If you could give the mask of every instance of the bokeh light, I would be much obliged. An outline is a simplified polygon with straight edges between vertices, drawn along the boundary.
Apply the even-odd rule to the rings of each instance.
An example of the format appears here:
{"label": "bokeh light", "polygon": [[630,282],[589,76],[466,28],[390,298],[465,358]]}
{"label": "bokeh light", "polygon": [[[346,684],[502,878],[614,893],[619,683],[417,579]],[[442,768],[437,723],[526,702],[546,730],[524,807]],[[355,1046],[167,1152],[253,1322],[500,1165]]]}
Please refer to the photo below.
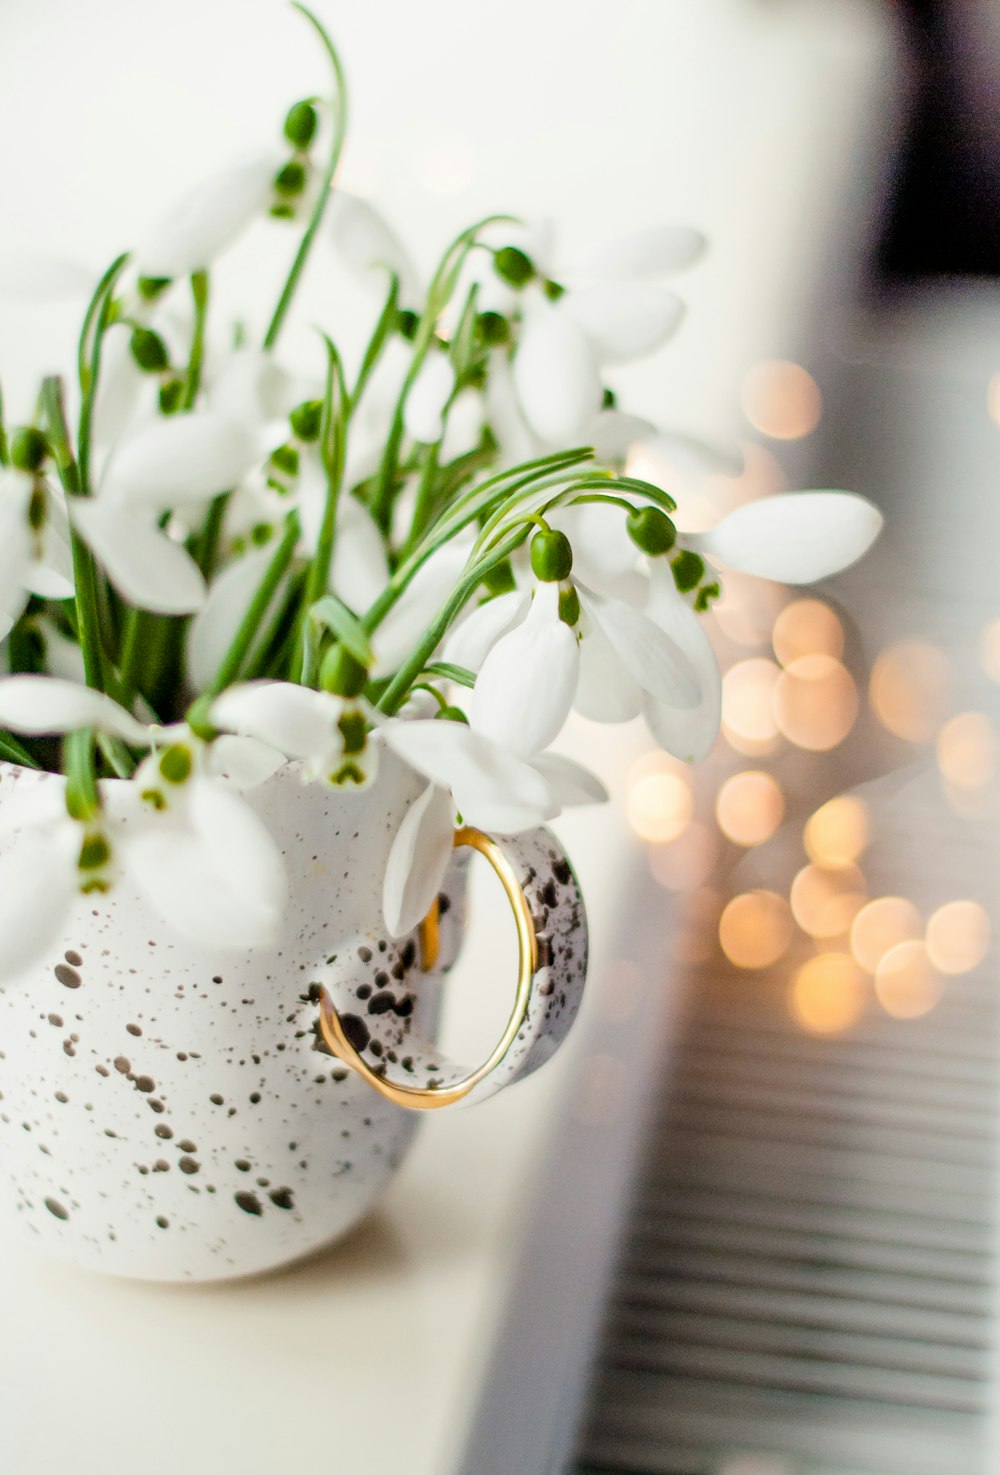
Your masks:
{"label": "bokeh light", "polygon": [[719,939],[722,950],[735,966],[746,969],[765,968],[777,961],[789,947],[793,930],[790,909],[784,898],[771,891],[757,890],[734,897],[726,906],[719,921]]}
{"label": "bokeh light", "polygon": [[804,656],[819,654],[839,659],[844,651],[844,630],[839,618],[828,605],[817,599],[808,598],[791,601],[779,614],[774,624],[772,639],[775,655],[784,666]]}
{"label": "bokeh light", "polygon": [[970,971],[979,965],[987,953],[991,939],[991,923],[986,911],[975,901],[963,899],[950,902],[937,909],[928,920],[925,937],[927,950],[931,962],[942,974],[956,975]]}
{"label": "bokeh light", "polygon": [[770,774],[756,769],[733,774],[721,787],[716,798],[716,818],[721,831],[734,843],[747,847],[760,845],[770,838],[780,825],[784,815],[784,797],[780,786]]}
{"label": "bokeh light", "polygon": [[874,983],[876,996],[883,1009],[893,1017],[911,1019],[928,1013],[939,1001],[943,993],[944,979],[934,967],[922,940],[912,940],[899,943],[890,949],[879,962]]}
{"label": "bokeh light", "polygon": [[630,786],[627,797],[627,810],[629,822],[634,832],[643,840],[660,844],[672,841],[682,834],[693,817],[694,801],[689,781],[681,774],[668,771],[648,773],[637,778]]}
{"label": "bokeh light", "polygon": [[755,429],[773,439],[794,440],[809,434],[819,422],[822,414],[822,400],[819,388],[811,374],[799,364],[786,360],[767,360],[754,365],[745,376],[741,392],[741,404],[746,418]]}
{"label": "bokeh light", "polygon": [[943,777],[958,789],[980,789],[993,778],[997,766],[998,744],[996,731],[990,719],[984,713],[969,711],[957,715],[949,720],[940,731],[937,742],[937,761]]}
{"label": "bokeh light", "polygon": [[831,655],[813,654],[796,659],[782,671],[774,686],[773,703],[775,718],[781,732],[798,747],[811,751],[828,751],[843,741],[853,726],[858,710],[858,694],[853,679],[845,667]]}
{"label": "bokeh light", "polygon": [[789,1007],[794,1018],[807,1031],[819,1034],[834,1034],[848,1029],[859,1020],[864,1010],[868,990],[865,978],[851,957],[841,952],[827,952],[813,957],[800,967],[792,982],[789,994]]}
{"label": "bokeh light", "polygon": [[722,685],[722,715],[723,731],[727,739],[736,750],[751,755],[766,753],[777,744],[779,733],[772,702],[775,685],[781,673],[775,662],[759,657],[737,662],[724,674]]}
{"label": "bokeh light", "polygon": [[870,831],[867,807],[861,799],[851,795],[842,795],[832,799],[815,811],[806,824],[803,835],[806,852],[811,860],[819,866],[836,867],[850,865],[858,859],[868,843]]}
{"label": "bokeh light", "polygon": [[871,973],[875,973],[883,957],[892,949],[901,943],[919,938],[923,930],[920,915],[913,903],[907,899],[896,896],[883,896],[872,901],[859,910],[852,923],[850,939],[851,950],[859,965]]}
{"label": "bokeh light", "polygon": [[812,864],[801,869],[793,880],[790,892],[791,909],[795,920],[803,931],[816,939],[827,939],[839,936],[849,930],[857,913],[865,905],[866,897],[864,877],[856,867],[851,865],[830,868]]}
{"label": "bokeh light", "polygon": [[995,619],[985,626],[980,635],[978,650],[980,664],[987,675],[996,682],[1000,682],[1000,619]]}
{"label": "bokeh light", "polygon": [[869,699],[876,718],[892,733],[910,742],[925,742],[931,739],[946,715],[951,689],[950,666],[944,654],[934,646],[920,641],[905,641],[888,648],[875,660],[869,684]]}

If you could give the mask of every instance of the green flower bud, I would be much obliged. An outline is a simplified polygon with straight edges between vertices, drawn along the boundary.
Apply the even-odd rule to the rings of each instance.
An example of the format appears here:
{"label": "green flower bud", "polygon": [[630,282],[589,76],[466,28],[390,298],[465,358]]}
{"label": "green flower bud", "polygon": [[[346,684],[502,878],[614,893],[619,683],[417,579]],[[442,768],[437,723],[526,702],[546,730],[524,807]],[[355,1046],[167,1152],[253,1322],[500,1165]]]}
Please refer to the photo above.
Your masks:
{"label": "green flower bud", "polygon": [[484,311],[477,316],[476,324],[479,335],[484,342],[490,345],[499,345],[506,344],[510,338],[510,325],[506,317],[496,311]]}
{"label": "green flower bud", "polygon": [[632,510],[626,517],[626,527],[630,538],[641,551],[651,556],[660,556],[669,552],[675,546],[677,534],[675,526],[662,510],[651,506],[644,506]]}
{"label": "green flower bud", "polygon": [[418,315],[414,311],[407,309],[399,310],[397,321],[397,325],[400,335],[408,341],[412,341],[416,333],[419,321]]}
{"label": "green flower bud", "polygon": [[270,543],[274,535],[274,530],[272,524],[266,522],[262,522],[254,525],[251,531],[250,538],[253,546],[262,547]]}
{"label": "green flower bud", "polygon": [[546,279],[543,284],[543,293],[548,300],[555,302],[564,294],[566,289],[560,284],[555,281],[550,279]]}
{"label": "green flower bud", "polygon": [[566,624],[572,628],[578,624],[581,612],[579,597],[574,585],[569,583],[559,590],[559,617]]}
{"label": "green flower bud", "polygon": [[130,350],[133,358],[141,370],[148,373],[160,373],[168,368],[170,362],[168,349],[162,337],[152,329],[138,327],[133,330],[130,341]]}
{"label": "green flower bud", "polygon": [[614,409],[617,405],[617,397],[615,393],[612,389],[605,387],[602,394],[602,408],[607,409]]}
{"label": "green flower bud", "polygon": [[454,705],[445,705],[439,709],[435,715],[435,719],[462,723],[469,726],[469,719],[462,709]]}
{"label": "green flower bud", "polygon": [[532,569],[538,579],[545,582],[558,582],[568,578],[573,566],[572,548],[568,539],[564,533],[554,530],[536,532],[531,542],[530,553]]}
{"label": "green flower bud", "polygon": [[287,113],[284,124],[284,136],[293,147],[302,150],[307,149],[314,139],[318,126],[318,113],[316,107],[310,101],[300,101],[293,105]]}
{"label": "green flower bud", "polygon": [[144,301],[154,301],[166,291],[172,284],[172,279],[165,277],[152,277],[140,276],[137,281],[137,289],[140,296]]}
{"label": "green flower bud", "polygon": [[11,462],[18,469],[31,473],[39,471],[49,453],[48,441],[42,431],[32,425],[16,429],[11,437],[9,452]]}
{"label": "green flower bud", "polygon": [[274,204],[270,207],[269,214],[272,218],[282,220],[294,220],[296,213],[294,205],[288,203],[280,202]]}
{"label": "green flower bud", "polygon": [[286,444],[275,448],[270,457],[270,463],[275,470],[291,477],[297,476],[299,470],[300,458],[298,448],[290,444]]}
{"label": "green flower bud", "polygon": [[330,647],[323,659],[320,670],[320,685],[323,690],[348,698],[359,697],[367,684],[368,674],[366,668],[339,642]]}
{"label": "green flower bud", "polygon": [[516,587],[516,581],[509,558],[494,566],[482,578],[482,584],[493,596],[513,591]]}
{"label": "green flower bud", "polygon": [[91,871],[100,869],[108,864],[111,858],[111,849],[105,837],[100,834],[87,834],[83,840],[77,864],[80,871]]}
{"label": "green flower bud", "polygon": [[299,195],[304,191],[307,180],[307,172],[304,166],[300,161],[292,160],[280,169],[274,180],[274,187],[277,193],[282,196],[293,197]]}
{"label": "green flower bud", "polygon": [[183,381],[179,379],[171,379],[161,384],[159,392],[159,403],[161,412],[165,415],[174,414],[180,407],[184,388]]}
{"label": "green flower bud", "polygon": [[535,266],[529,257],[517,247],[507,246],[497,251],[494,257],[494,267],[498,275],[509,284],[520,289],[533,279],[536,274]]}
{"label": "green flower bud", "polygon": [[705,564],[701,556],[690,550],[683,550],[672,560],[671,565],[677,589],[683,593],[689,592],[697,587],[705,572]]}
{"label": "green flower bud", "polygon": [[189,778],[192,770],[192,755],[190,749],[182,744],[173,744],[163,752],[159,760],[159,770],[164,779],[173,784],[182,784]]}
{"label": "green flower bud", "polygon": [[295,436],[303,442],[314,442],[319,438],[322,412],[322,403],[318,399],[301,403],[292,410],[289,417],[291,428]]}

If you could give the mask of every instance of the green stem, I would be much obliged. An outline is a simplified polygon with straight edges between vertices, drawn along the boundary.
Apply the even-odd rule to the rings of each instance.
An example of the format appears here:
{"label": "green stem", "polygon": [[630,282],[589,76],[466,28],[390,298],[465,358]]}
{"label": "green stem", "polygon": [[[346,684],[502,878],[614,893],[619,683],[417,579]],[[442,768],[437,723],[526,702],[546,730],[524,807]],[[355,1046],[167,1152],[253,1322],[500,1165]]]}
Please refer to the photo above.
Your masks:
{"label": "green stem", "polygon": [[97,786],[94,747],[94,733],[90,728],[69,733],[64,741],[64,767],[66,775],[66,799],[67,807],[74,818],[83,821],[91,819],[100,813],[101,805]]}
{"label": "green stem", "polygon": [[410,529],[401,556],[405,559],[419,543],[424,533],[432,520],[434,510],[440,441],[428,447],[425,457],[418,486]]}
{"label": "green stem", "polygon": [[21,766],[37,769],[42,767],[21,744],[7,732],[0,732],[0,759]]}
{"label": "green stem", "polygon": [[347,89],[342,63],[330,37],[320,21],[308,8],[297,0],[292,0],[293,7],[305,17],[317,32],[331,62],[335,81],[335,92],[331,104],[333,115],[333,137],[330,154],[322,179],[317,199],[303,235],[265,336],[263,345],[266,351],[274,347],[289,309],[327,205],[346,135],[347,121]]}
{"label": "green stem", "polygon": [[202,528],[193,540],[191,552],[204,577],[208,579],[214,570],[229,496],[228,492],[215,497],[210,504]]}
{"label": "green stem", "polygon": [[300,533],[298,515],[293,512],[288,515],[284,534],[270,562],[263,578],[243,618],[214,679],[208,689],[208,695],[217,695],[234,681],[239,674],[271,601],[291,563]]}
{"label": "green stem", "polygon": [[205,338],[209,292],[208,272],[198,271],[191,276],[191,286],[195,310],[191,347],[180,409],[187,411],[193,408],[200,388],[205,346]]}
{"label": "green stem", "polygon": [[[90,483],[90,450],[93,418],[100,375],[103,338],[110,324],[114,289],[129,257],[126,253],[119,256],[101,279],[87,312],[80,342],[80,381],[82,397],[78,436],[78,457],[80,473],[80,490],[83,495],[89,495],[92,489]],[[87,340],[92,326],[93,335],[87,359]]]}

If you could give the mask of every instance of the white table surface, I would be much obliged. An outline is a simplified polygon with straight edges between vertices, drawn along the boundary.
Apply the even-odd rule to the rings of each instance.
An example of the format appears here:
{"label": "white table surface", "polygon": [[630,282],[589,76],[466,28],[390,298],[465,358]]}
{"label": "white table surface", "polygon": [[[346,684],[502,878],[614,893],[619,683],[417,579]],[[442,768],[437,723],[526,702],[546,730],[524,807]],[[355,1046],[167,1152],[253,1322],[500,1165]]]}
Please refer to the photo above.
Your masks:
{"label": "white table surface", "polygon": [[[744,370],[757,359],[798,353],[803,321],[840,232],[836,199],[875,105],[888,42],[871,6],[846,0],[712,0],[626,0],[614,9],[518,0],[478,13],[456,0],[393,8],[325,4],[315,6],[337,32],[354,74],[360,142],[351,159],[425,251],[479,212],[501,206],[552,216],[586,241],[599,214],[604,234],[668,218],[702,225],[717,243],[708,264],[684,286],[691,313],[673,350],[648,369],[625,375],[633,404],[667,424],[720,435],[740,426],[734,407]],[[18,1240],[0,1239],[0,1467],[11,1475],[101,1475],[134,1469],[148,1475],[268,1474],[293,1469],[446,1475],[475,1395],[544,1142],[587,1030],[585,1018],[571,1047],[539,1076],[476,1111],[441,1113],[428,1123],[383,1204],[347,1241],[310,1263],[268,1278],[216,1287],[165,1288],[111,1281],[33,1258]],[[0,99],[0,158],[6,198],[31,202],[0,225],[0,245],[58,249],[99,263],[151,216],[159,195],[244,141],[257,93],[285,101],[321,83],[309,50],[282,9],[264,0],[180,0],[167,12],[150,0],[90,0],[86,6],[35,0],[0,15],[6,86]],[[620,888],[634,853],[619,803],[560,822],[589,896],[597,980],[612,950]],[[28,371],[49,366],[67,331],[64,317],[0,306],[0,344],[17,347],[13,394],[28,395]],[[580,724],[570,746],[608,777],[620,802],[628,759],[647,741],[633,729],[615,738]],[[461,192],[440,193],[442,158],[469,175]],[[99,45],[121,74],[95,81]],[[488,957],[494,934],[483,924],[476,945]],[[227,27],[238,27],[239,49],[221,46]],[[30,101],[40,78],[46,94],[41,112]]]}

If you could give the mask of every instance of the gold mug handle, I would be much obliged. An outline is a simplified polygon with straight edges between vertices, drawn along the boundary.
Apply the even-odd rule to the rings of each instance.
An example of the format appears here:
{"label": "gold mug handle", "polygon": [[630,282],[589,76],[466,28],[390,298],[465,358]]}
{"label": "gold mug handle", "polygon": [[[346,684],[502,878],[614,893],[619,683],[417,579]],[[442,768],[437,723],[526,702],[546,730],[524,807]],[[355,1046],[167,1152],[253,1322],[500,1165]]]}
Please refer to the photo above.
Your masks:
{"label": "gold mug handle", "polygon": [[[561,847],[548,831],[540,829],[499,842],[468,825],[455,832],[454,848],[469,847],[485,857],[500,881],[515,919],[518,942],[518,975],[513,1006],[502,1035],[486,1060],[471,1071],[437,1066],[440,1055],[432,1050],[434,1075],[443,1070],[442,1078],[421,1086],[391,1079],[384,1061],[370,1062],[349,1038],[336,1005],[325,987],[319,991],[319,1032],[328,1049],[386,1099],[410,1110],[435,1110],[467,1100],[475,1091],[479,1100],[528,1073],[550,1055],[565,1036],[577,1011],[585,980],[587,944],[586,920],[579,886]],[[436,915],[433,911],[420,931],[426,963],[434,964]]]}

